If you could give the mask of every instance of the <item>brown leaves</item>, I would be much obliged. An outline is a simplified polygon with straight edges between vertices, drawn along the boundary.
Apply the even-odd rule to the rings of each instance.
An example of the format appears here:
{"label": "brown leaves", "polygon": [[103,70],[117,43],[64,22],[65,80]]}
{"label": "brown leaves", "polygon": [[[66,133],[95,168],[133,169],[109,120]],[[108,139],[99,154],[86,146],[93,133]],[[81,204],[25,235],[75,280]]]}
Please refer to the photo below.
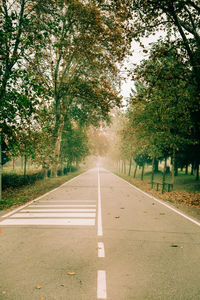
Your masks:
{"label": "brown leaves", "polygon": [[36,285],[35,288],[37,289],[41,289],[43,287],[39,285]]}
{"label": "brown leaves", "polygon": [[119,216],[115,216],[115,219],[119,219],[121,217]]}
{"label": "brown leaves", "polygon": [[68,274],[66,275],[74,276],[72,275],[76,275],[76,273],[71,271],[66,273]]}
{"label": "brown leaves", "polygon": [[170,247],[178,247],[178,245],[176,244],[170,244]]}

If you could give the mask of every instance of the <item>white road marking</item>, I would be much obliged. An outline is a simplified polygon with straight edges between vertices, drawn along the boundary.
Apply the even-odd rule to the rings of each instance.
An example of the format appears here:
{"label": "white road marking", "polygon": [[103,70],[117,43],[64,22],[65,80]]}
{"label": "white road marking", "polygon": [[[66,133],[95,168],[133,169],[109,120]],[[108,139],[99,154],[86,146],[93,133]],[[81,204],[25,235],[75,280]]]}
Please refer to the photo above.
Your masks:
{"label": "white road marking", "polygon": [[52,226],[59,225],[68,226],[72,225],[83,226],[94,226],[95,224],[95,219],[7,219],[5,220],[0,222],[0,224],[1,226],[6,225],[6,226],[11,225],[54,225]]}
{"label": "white road marking", "polygon": [[56,207],[54,208],[61,207],[96,207],[96,205],[57,205],[59,204],[51,205],[39,205],[35,204],[37,205],[30,205],[29,207],[33,208],[34,206],[34,208],[41,207],[47,207],[52,208]]}
{"label": "white road marking", "polygon": [[68,202],[66,203],[71,202],[82,202],[80,203],[85,202],[87,202],[85,203],[90,202],[96,202],[96,200],[41,200],[40,203],[53,202],[57,203],[58,202]]}
{"label": "white road marking", "polygon": [[98,270],[97,279],[97,299],[107,299],[106,281],[106,271],[102,270]]}
{"label": "white road marking", "polygon": [[198,226],[200,226],[200,222],[197,221],[181,212],[169,205],[149,194],[136,187],[130,183],[118,176],[112,173],[115,176],[128,184],[133,188],[139,191],[148,197],[154,200],[164,206],[168,208],[176,213],[180,215],[186,219],[190,221]]}
{"label": "white road marking", "polygon": [[97,222],[98,226],[98,236],[103,236],[102,221],[102,216],[101,203],[101,199],[100,184],[100,180],[99,167],[98,170],[98,224]]}
{"label": "white road marking", "polygon": [[96,209],[63,209],[65,208],[61,209],[40,209],[34,208],[36,209],[25,209],[20,211],[23,212],[96,212]]}
{"label": "white road marking", "polygon": [[98,242],[98,257],[100,258],[104,258],[105,256],[104,243],[100,242]]}
{"label": "white road marking", "polygon": [[35,212],[37,213],[18,213],[10,217],[13,218],[95,218],[96,216],[96,214],[94,213],[39,213]]}
{"label": "white road marking", "polygon": [[81,218],[79,217],[86,218],[95,218],[96,216],[96,214],[94,213],[59,213],[39,213],[35,212],[37,213],[17,213],[10,217],[13,218],[52,218],[61,218],[65,217],[76,218]]}

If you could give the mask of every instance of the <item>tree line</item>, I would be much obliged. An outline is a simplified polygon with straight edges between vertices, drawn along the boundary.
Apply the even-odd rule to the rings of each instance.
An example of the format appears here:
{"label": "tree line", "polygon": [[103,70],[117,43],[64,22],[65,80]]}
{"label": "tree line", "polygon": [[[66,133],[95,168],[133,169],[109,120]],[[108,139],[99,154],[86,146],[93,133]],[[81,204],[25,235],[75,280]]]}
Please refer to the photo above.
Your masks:
{"label": "tree line", "polygon": [[[152,182],[158,161],[159,160],[165,160],[164,174],[166,173],[167,167],[167,160],[170,156],[172,164],[172,182],[174,182],[174,177],[177,173],[178,167],[182,168],[185,167],[188,173],[188,166],[191,165],[191,173],[196,175],[196,179],[199,180],[200,148],[200,34],[199,36],[200,7],[198,1],[169,0],[164,1],[151,0],[147,1],[129,1],[129,6],[132,12],[133,23],[131,31],[133,40],[139,41],[144,53],[148,56],[138,65],[133,65],[129,72],[135,83],[135,87],[132,91],[126,110],[121,116],[118,122],[122,124],[118,133],[117,148],[114,155],[122,160],[135,160],[136,164],[144,168],[145,163],[152,163]],[[165,36],[151,45],[150,49],[146,49],[142,42],[142,37],[148,37],[160,30],[165,33]]]}
{"label": "tree line", "polygon": [[89,152],[87,132],[90,125],[98,126],[102,120],[107,121],[109,117],[109,112],[112,107],[120,104],[121,97],[117,88],[119,81],[119,72],[116,62],[121,63],[130,46],[130,41],[127,37],[126,27],[128,16],[125,6],[121,5],[119,0],[115,2],[110,1],[109,6],[106,1],[54,0],[47,1],[29,0],[10,1],[2,0],[0,4],[0,39],[1,43],[0,52],[1,57],[0,76],[0,106],[1,114],[0,119],[3,150],[11,157],[24,156],[25,162],[30,156],[34,162],[43,166],[45,175],[50,168],[52,176],[56,176],[58,169],[82,161]]}

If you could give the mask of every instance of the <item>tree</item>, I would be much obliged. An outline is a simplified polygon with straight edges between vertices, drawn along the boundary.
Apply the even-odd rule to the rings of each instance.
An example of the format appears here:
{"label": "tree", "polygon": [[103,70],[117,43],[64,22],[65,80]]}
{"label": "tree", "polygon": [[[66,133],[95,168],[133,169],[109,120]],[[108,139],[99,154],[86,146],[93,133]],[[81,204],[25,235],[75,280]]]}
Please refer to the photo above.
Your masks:
{"label": "tree", "polygon": [[35,49],[43,46],[40,40],[41,20],[41,14],[45,15],[46,11],[49,6],[49,1],[43,1],[41,4],[40,1],[23,0],[17,1],[10,1],[2,0],[0,4],[0,41],[1,45],[0,50],[1,59],[0,70],[0,113],[0,123],[3,130],[2,135],[6,134],[8,138],[16,129],[14,125],[18,126],[20,119],[32,116],[35,108],[38,105],[39,97],[43,91],[43,87],[34,82],[32,74],[26,68],[25,63],[29,56]]}
{"label": "tree", "polygon": [[48,23],[49,32],[47,36],[42,38],[46,40],[46,47],[37,52],[33,59],[30,63],[37,76],[41,76],[42,80],[52,92],[55,111],[55,125],[54,129],[55,149],[54,167],[56,175],[56,170],[59,160],[62,133],[66,117],[84,123],[93,124],[97,125],[102,118],[106,119],[111,108],[115,105],[119,104],[120,100],[114,84],[117,80],[117,73],[116,62],[121,61],[127,51],[129,42],[126,38],[126,32],[122,21],[117,12],[113,12],[105,6],[103,11],[97,2],[89,3],[82,1],[61,1],[55,5],[54,12]]}
{"label": "tree", "polygon": [[191,108],[192,100],[189,91],[191,87],[191,74],[190,70],[187,66],[181,59],[173,45],[168,43],[158,42],[152,49],[149,59],[143,61],[136,71],[138,83],[136,95],[132,99],[130,105],[132,113],[132,120],[130,115],[130,121],[135,129],[138,142],[145,149],[152,159],[171,154],[173,157],[173,167],[175,164],[175,152],[186,145],[195,143],[192,134],[192,129],[194,125],[191,116]]}

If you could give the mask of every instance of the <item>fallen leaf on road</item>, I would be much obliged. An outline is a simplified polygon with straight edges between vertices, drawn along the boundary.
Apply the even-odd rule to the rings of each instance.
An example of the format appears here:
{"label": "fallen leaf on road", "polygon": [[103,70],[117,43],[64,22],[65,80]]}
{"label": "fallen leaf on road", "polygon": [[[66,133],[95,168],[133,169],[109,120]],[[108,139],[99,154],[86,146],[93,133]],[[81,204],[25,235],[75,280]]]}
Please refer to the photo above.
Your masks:
{"label": "fallen leaf on road", "polygon": [[59,285],[63,287],[64,287],[64,284]]}
{"label": "fallen leaf on road", "polygon": [[42,296],[40,300],[44,300],[44,296],[43,298]]}
{"label": "fallen leaf on road", "polygon": [[155,205],[155,203],[152,203],[152,205]]}
{"label": "fallen leaf on road", "polygon": [[2,234],[2,231],[0,227],[0,234]]}
{"label": "fallen leaf on road", "polygon": [[160,213],[160,215],[165,215],[165,213]]}
{"label": "fallen leaf on road", "polygon": [[144,211],[144,213],[147,213],[147,211]]}
{"label": "fallen leaf on road", "polygon": [[170,247],[178,247],[178,245],[176,244],[171,244]]}
{"label": "fallen leaf on road", "polygon": [[68,275],[75,275],[77,273],[73,272],[67,272]]}
{"label": "fallen leaf on road", "polygon": [[37,289],[41,289],[42,287],[38,285],[37,284],[35,288]]}
{"label": "fallen leaf on road", "polygon": [[115,216],[116,219],[120,218],[120,216]]}
{"label": "fallen leaf on road", "polygon": [[126,209],[123,207],[119,208],[122,209]]}

